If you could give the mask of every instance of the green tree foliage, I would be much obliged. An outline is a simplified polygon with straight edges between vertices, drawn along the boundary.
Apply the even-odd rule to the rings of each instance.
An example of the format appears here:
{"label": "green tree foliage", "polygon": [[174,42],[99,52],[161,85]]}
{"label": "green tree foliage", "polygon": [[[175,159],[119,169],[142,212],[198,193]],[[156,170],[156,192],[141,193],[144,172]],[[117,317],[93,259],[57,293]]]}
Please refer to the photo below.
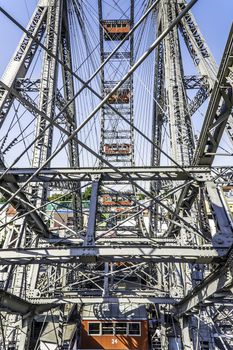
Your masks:
{"label": "green tree foliage", "polygon": [[4,203],[6,200],[6,198],[2,195],[0,195],[0,203]]}
{"label": "green tree foliage", "polygon": [[60,198],[62,195],[62,193],[56,193],[51,196],[47,198],[49,199],[47,200],[52,201],[56,201],[58,199],[59,202],[68,202],[72,200],[72,194],[68,194],[64,196],[61,198]]}
{"label": "green tree foliage", "polygon": [[87,186],[89,187],[86,187],[85,191],[83,193],[82,199],[85,200],[90,200],[91,196],[92,189],[91,186]]}
{"label": "green tree foliage", "polygon": [[138,199],[139,200],[144,200],[145,199],[145,195],[143,193],[139,193],[138,195],[137,193]]}

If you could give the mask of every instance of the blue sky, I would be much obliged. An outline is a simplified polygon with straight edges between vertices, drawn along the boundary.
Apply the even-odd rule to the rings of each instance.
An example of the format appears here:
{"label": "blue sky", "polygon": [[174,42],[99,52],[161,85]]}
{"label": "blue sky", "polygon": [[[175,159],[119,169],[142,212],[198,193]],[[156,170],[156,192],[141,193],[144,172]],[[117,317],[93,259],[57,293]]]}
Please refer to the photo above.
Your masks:
{"label": "blue sky", "polygon": [[227,38],[232,24],[233,18],[233,0],[199,0],[197,4],[194,6],[192,11],[195,16],[199,26],[215,58],[218,63],[220,62]]}

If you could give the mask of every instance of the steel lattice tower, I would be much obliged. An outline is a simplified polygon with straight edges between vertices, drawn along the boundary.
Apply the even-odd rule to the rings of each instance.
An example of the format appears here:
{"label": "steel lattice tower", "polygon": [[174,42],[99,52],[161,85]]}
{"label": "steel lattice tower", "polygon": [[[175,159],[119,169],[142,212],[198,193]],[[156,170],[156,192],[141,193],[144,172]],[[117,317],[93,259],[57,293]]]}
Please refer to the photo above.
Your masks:
{"label": "steel lattice tower", "polygon": [[[233,221],[222,191],[222,185],[232,186],[232,168],[213,166],[225,133],[232,144],[233,34],[231,29],[221,63],[218,67],[190,10],[198,0],[110,1],[97,0],[90,3],[80,0],[40,0],[26,29],[0,6],[0,12],[23,32],[22,38],[0,81],[0,178],[0,189],[4,202],[1,208],[0,302],[0,350],[44,349],[46,334],[52,334],[49,341],[53,349],[80,349],[80,337],[83,307],[93,304],[97,316],[112,305],[137,303],[146,307],[150,321],[156,315],[156,331],[149,329],[150,349],[232,349],[232,263]],[[209,97],[208,105],[198,137],[195,131],[194,120]],[[183,58],[185,46],[197,74],[187,74]],[[86,187],[90,189],[90,209],[85,209]]]}

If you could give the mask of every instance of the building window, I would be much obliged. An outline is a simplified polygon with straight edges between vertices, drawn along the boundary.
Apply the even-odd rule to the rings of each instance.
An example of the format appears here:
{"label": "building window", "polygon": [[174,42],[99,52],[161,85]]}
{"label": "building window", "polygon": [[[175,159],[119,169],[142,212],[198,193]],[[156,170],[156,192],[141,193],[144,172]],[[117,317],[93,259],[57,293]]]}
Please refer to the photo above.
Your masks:
{"label": "building window", "polygon": [[104,335],[108,335],[108,334],[112,335],[114,334],[113,329],[113,323],[102,323],[102,334]]}
{"label": "building window", "polygon": [[141,326],[140,322],[102,322],[104,323],[96,322],[90,322],[88,325],[88,335],[113,335],[134,336],[140,336],[141,334]]}
{"label": "building window", "polygon": [[128,335],[140,335],[141,331],[140,327],[140,323],[139,323],[133,322],[135,323],[128,323]]}
{"label": "building window", "polygon": [[94,322],[96,323],[89,323],[88,332],[89,335],[100,335],[100,323]]}
{"label": "building window", "polygon": [[127,323],[116,323],[115,326],[115,334],[118,335],[127,335]]}

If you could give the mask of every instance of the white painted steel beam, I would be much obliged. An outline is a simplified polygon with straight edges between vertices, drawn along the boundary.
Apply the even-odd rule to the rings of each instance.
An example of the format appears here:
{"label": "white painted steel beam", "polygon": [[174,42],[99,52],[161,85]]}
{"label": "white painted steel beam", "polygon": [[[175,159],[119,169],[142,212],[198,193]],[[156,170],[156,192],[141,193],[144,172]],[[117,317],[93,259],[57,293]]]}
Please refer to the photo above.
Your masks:
{"label": "white painted steel beam", "polygon": [[69,297],[47,298],[30,298],[30,301],[35,305],[42,303],[47,303],[51,305],[58,305],[66,303],[89,304],[109,304],[107,303],[115,304],[113,303],[122,304],[129,304],[133,301],[134,303],[146,305],[147,304],[157,304],[166,305],[164,304],[172,305],[176,304],[179,300],[178,298],[162,297],[154,297],[148,296],[141,297],[134,294],[129,294],[128,296],[122,297],[123,296],[116,297],[112,296],[108,297],[90,296],[79,296]]}
{"label": "white painted steel beam", "polygon": [[34,305],[28,301],[25,300],[10,293],[0,290],[0,310],[22,315],[30,315],[42,313],[49,310],[50,309],[55,306],[50,305],[46,302],[45,304],[35,305]]}
{"label": "white painted steel beam", "polygon": [[96,246],[94,248],[86,246],[65,248],[35,248],[11,249],[1,250],[0,264],[11,264],[15,263],[20,265],[23,264],[58,263],[63,263],[83,261],[90,259],[94,261],[98,259],[106,261],[129,261],[180,262],[185,262],[208,263],[216,261],[223,261],[228,249],[224,248],[216,250],[210,247],[203,247],[165,246],[161,247],[149,246],[138,246],[122,245],[110,246]]}
{"label": "white painted steel beam", "polygon": [[[207,167],[185,167],[182,169],[175,166],[141,167],[134,166],[136,167],[119,167],[117,172],[113,169],[104,167],[100,169],[100,168],[48,168],[42,169],[32,181],[42,181],[42,179],[49,181],[49,180],[54,181],[91,181],[94,176],[101,176],[101,181],[126,181],[129,174],[133,180],[144,181],[149,181],[156,179],[178,181],[190,179],[192,178],[196,181],[207,181],[211,179],[211,168]],[[34,174],[34,172],[38,170],[37,168],[13,168],[8,171],[4,178],[7,182],[11,180],[10,175],[18,175],[17,181],[21,182],[27,180],[28,177]],[[0,175],[4,174],[4,169],[0,169]]]}
{"label": "white painted steel beam", "polygon": [[[231,266],[227,268],[220,268],[209,276],[193,290],[183,299],[179,303],[174,309],[175,316],[182,317],[183,315],[192,313],[198,311],[200,306],[203,306],[208,303],[208,298],[213,297],[215,293],[224,289],[231,289],[233,286],[233,270]],[[213,304],[214,299],[210,300]]]}

